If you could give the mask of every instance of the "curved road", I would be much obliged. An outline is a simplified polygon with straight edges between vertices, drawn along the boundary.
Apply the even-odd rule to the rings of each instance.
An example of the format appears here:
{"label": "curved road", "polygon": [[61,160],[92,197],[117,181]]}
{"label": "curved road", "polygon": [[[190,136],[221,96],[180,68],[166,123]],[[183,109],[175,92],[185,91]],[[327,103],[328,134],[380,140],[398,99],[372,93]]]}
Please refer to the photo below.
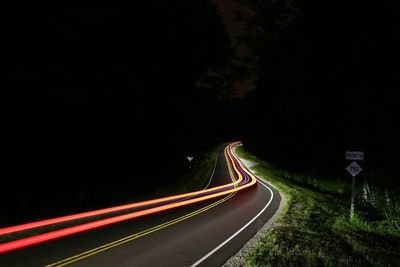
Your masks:
{"label": "curved road", "polygon": [[[22,249],[0,255],[0,266],[148,266],[220,266],[234,254],[272,217],[278,208],[281,199],[279,193],[272,187],[259,179],[255,185],[245,189],[215,198],[118,223]],[[230,174],[228,157],[224,151],[225,147],[221,147],[218,156],[214,172],[209,184],[210,188],[226,184],[238,178]]]}

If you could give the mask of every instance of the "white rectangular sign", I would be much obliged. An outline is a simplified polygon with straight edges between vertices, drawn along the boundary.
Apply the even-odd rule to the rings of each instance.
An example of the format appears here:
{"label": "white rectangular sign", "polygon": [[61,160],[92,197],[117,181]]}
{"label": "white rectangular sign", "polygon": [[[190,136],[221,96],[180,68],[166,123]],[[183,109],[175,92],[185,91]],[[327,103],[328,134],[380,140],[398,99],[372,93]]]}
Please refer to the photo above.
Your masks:
{"label": "white rectangular sign", "polygon": [[346,151],[346,160],[357,160],[361,161],[364,160],[364,152],[362,151]]}

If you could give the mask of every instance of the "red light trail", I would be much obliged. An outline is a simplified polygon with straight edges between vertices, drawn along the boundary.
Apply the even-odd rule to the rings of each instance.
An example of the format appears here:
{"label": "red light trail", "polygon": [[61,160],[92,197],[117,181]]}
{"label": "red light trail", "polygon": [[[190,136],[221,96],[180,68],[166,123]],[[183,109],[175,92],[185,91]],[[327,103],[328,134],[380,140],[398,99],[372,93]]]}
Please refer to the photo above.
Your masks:
{"label": "red light trail", "polygon": [[[122,215],[119,215],[82,224],[50,232],[16,240],[0,244],[0,254],[64,237],[105,226],[147,215],[207,200],[215,198],[248,188],[256,183],[256,178],[243,165],[240,161],[233,153],[233,148],[241,142],[235,142],[228,145],[225,149],[225,155],[230,167],[234,172],[230,174],[237,177],[234,182],[219,186],[203,190],[140,202],[124,205],[98,210],[71,215],[9,227],[0,229],[0,235],[8,234],[53,224],[105,214],[112,212],[156,204],[160,206],[152,207]],[[193,197],[190,199],[187,197]],[[172,201],[176,202],[170,203]]]}

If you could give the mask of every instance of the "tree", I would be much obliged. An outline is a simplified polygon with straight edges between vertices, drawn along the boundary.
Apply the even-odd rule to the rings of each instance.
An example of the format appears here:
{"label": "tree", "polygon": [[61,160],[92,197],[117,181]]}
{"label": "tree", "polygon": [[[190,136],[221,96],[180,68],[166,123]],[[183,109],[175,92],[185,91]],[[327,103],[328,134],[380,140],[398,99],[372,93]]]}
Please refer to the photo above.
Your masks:
{"label": "tree", "polygon": [[[363,149],[370,155],[372,168],[382,168],[384,155],[388,153],[396,158],[392,144],[398,144],[398,132],[394,126],[397,117],[398,107],[391,101],[398,98],[395,88],[399,88],[399,51],[396,47],[400,45],[398,13],[398,8],[392,0],[376,5],[365,3],[334,1],[270,0],[265,1],[245,0],[237,0],[239,17],[245,25],[245,31],[241,39],[250,51],[250,59],[254,65],[257,89],[247,96],[247,101],[260,106],[258,119],[263,121],[265,130],[248,140],[262,147],[261,143],[268,144],[264,153],[284,166],[306,171],[326,171],[340,175],[342,171],[341,159],[345,149]],[[268,131],[268,127],[273,127],[274,131]]]}

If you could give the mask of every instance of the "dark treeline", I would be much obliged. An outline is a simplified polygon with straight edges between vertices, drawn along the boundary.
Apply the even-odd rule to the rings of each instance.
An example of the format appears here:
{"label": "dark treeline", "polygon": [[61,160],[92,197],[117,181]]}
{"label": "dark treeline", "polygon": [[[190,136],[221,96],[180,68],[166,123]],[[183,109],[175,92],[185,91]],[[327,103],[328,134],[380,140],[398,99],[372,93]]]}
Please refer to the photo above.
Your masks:
{"label": "dark treeline", "polygon": [[6,58],[7,79],[3,90],[6,107],[3,141],[6,161],[2,176],[0,223],[7,224],[107,205],[139,198],[141,194],[152,192],[153,188],[173,183],[187,167],[186,156],[192,155],[222,140],[224,125],[218,118],[224,118],[216,110],[223,97],[229,93],[232,87],[223,77],[227,75],[227,67],[232,60],[232,51],[222,19],[212,1],[137,1],[123,5],[111,4],[94,6],[54,4],[50,6],[40,6],[36,3],[27,6],[9,7],[7,11]]}
{"label": "dark treeline", "polygon": [[398,1],[383,1],[378,4],[361,1],[313,1],[291,0],[266,1],[238,0],[238,18],[246,25],[244,33],[240,38],[249,50],[249,55],[244,59],[254,71],[257,89],[249,93],[243,101],[252,130],[247,132],[243,138],[249,149],[285,168],[293,171],[314,175],[326,175],[336,178],[345,177],[345,150],[365,150],[366,158],[363,167],[368,170],[370,177],[386,186],[399,185],[397,166],[400,158],[399,106],[400,72],[400,28],[399,17],[400,11]]}
{"label": "dark treeline", "polygon": [[153,0],[121,5],[72,6],[57,4],[7,7],[4,49],[6,73],[2,94],[5,109],[3,125],[3,164],[0,203],[0,224],[4,225],[129,201],[178,180],[187,167],[186,156],[193,155],[219,142],[241,139],[249,150],[288,170],[308,174],[344,178],[344,150],[365,150],[367,160],[365,165],[371,177],[389,186],[398,185],[396,164],[399,160],[400,134],[398,128],[399,96],[399,7],[395,0],[372,5],[366,2],[281,0],[277,1],[238,0],[238,16],[246,26],[240,41],[247,47],[249,53],[241,62],[255,78],[256,89],[242,98],[231,98],[234,82],[247,73],[240,69],[222,19],[210,0],[172,1]]}

